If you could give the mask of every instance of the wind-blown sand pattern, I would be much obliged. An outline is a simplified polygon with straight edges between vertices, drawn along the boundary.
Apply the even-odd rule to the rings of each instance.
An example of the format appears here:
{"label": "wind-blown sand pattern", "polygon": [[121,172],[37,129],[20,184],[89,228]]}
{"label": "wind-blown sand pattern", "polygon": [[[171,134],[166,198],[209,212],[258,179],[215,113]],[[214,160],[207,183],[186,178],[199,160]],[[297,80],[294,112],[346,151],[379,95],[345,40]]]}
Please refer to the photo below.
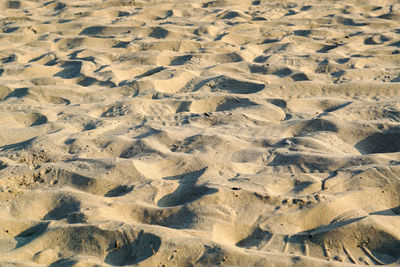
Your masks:
{"label": "wind-blown sand pattern", "polygon": [[334,1],[194,0],[92,0],[88,1],[30,0],[2,0],[0,4],[0,260],[1,266],[214,266],[334,266],[400,264],[400,123],[400,4],[393,0]]}

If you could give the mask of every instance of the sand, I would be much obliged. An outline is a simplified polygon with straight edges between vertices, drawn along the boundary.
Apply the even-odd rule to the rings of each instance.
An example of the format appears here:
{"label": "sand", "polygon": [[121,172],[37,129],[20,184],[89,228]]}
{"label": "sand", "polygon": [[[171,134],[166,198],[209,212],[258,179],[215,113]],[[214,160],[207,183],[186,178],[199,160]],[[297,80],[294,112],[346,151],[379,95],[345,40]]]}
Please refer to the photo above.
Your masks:
{"label": "sand", "polygon": [[0,7],[0,266],[335,266],[400,264],[400,82],[400,3],[393,0],[300,1],[232,0],[80,0],[2,0]]}

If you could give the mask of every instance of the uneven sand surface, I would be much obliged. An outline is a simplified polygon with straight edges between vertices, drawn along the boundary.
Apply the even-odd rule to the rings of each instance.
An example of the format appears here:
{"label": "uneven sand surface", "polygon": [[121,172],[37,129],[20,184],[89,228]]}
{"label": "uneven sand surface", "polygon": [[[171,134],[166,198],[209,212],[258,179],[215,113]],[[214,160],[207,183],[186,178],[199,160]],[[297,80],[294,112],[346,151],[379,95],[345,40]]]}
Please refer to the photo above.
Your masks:
{"label": "uneven sand surface", "polygon": [[400,2],[392,0],[335,1],[179,0],[2,0],[0,7],[0,266],[7,266],[311,266],[335,266],[400,264]]}

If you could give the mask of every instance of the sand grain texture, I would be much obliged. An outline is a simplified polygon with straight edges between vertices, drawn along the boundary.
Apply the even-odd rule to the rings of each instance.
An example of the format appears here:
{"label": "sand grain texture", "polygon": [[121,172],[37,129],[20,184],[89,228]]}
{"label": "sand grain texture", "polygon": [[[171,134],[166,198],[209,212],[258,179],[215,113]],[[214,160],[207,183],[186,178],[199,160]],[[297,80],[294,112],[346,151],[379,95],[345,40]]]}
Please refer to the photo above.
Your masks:
{"label": "sand grain texture", "polygon": [[177,0],[91,0],[87,1],[33,0],[0,1],[0,266],[335,266],[400,264],[400,82],[400,4],[393,0],[308,1],[220,0],[183,1]]}

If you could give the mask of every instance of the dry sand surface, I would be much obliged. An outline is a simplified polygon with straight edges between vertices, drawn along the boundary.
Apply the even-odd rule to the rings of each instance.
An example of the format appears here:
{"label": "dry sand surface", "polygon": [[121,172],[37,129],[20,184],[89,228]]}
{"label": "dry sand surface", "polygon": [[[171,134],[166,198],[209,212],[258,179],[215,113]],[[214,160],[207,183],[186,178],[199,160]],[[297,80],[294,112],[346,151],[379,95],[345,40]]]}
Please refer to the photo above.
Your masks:
{"label": "dry sand surface", "polygon": [[234,0],[0,0],[0,266],[7,266],[274,266],[334,266],[400,264],[400,3],[394,0],[300,1]]}

